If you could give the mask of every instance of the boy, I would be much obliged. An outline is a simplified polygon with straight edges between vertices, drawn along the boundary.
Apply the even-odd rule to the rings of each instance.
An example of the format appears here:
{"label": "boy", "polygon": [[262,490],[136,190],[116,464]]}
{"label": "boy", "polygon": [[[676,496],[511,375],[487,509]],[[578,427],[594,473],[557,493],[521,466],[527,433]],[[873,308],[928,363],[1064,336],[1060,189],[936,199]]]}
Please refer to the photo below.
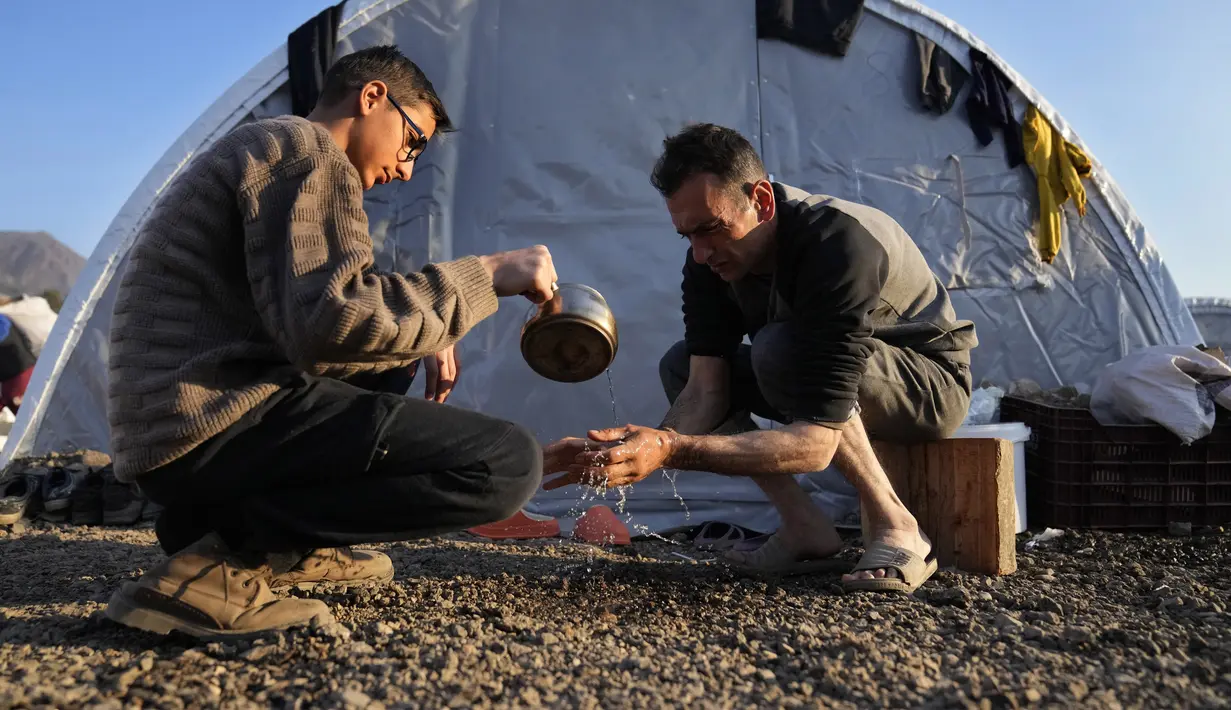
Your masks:
{"label": "boy", "polygon": [[317,106],[308,117],[283,116],[242,125],[197,157],[167,189],[138,235],[116,299],[111,335],[109,411],[116,477],[137,482],[149,499],[166,507],[155,528],[169,559],[114,594],[106,612],[114,621],[161,633],[174,629],[201,636],[240,634],[331,620],[324,602],[277,595],[290,586],[382,584],[392,578],[392,563],[380,552],[349,550],[345,545],[424,537],[506,518],[532,495],[541,479],[541,449],[526,428],[469,411],[404,396],[418,359],[453,368],[452,347],[470,328],[497,310],[499,297],[523,294],[536,303],[551,297],[557,279],[550,255],[543,246],[485,256],[467,256],[405,275],[375,269],[362,191],[396,180],[407,180],[434,135],[452,129],[444,106],[422,71],[393,46],[361,50],[340,59],[328,74]]}

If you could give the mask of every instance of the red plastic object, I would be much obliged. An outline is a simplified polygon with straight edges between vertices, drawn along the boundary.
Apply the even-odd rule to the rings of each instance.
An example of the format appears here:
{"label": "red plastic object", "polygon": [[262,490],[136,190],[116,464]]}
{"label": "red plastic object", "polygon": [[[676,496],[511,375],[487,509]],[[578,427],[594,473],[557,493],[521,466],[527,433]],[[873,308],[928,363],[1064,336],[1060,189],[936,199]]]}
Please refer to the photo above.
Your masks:
{"label": "red plastic object", "polygon": [[631,545],[631,535],[627,527],[607,505],[595,505],[585,512],[577,521],[573,532],[573,536],[585,542],[598,545]]}
{"label": "red plastic object", "polygon": [[531,539],[555,537],[560,534],[559,522],[553,517],[530,513],[520,510],[512,516],[504,520],[467,529],[470,533],[490,539]]}

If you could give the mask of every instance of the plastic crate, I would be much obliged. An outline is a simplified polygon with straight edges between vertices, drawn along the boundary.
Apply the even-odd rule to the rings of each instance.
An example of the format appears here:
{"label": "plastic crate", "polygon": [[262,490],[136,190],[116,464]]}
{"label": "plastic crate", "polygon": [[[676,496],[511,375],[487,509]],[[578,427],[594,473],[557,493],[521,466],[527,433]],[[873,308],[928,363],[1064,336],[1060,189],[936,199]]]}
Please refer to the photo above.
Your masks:
{"label": "plastic crate", "polygon": [[1231,524],[1231,420],[1222,414],[1210,434],[1187,447],[1167,429],[1157,425],[1101,426],[1088,409],[1058,407],[1006,395],[1001,402],[1001,421],[1021,421],[1031,428],[1031,438],[1025,445],[1028,518],[1032,527],[1045,527],[1123,530],[1150,530],[1164,528],[1171,522],[1187,522],[1197,526]]}

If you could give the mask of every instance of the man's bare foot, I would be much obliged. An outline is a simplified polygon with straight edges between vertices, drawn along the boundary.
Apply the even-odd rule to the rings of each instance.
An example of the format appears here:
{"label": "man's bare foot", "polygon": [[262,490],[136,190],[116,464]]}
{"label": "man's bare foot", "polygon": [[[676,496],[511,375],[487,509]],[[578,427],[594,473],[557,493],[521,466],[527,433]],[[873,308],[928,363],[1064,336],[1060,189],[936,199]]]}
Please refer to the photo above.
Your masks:
{"label": "man's bare foot", "polygon": [[826,520],[801,524],[784,521],[783,526],[774,533],[774,537],[780,538],[783,546],[794,553],[798,559],[819,559],[833,556],[843,548],[844,543],[833,524]]}
{"label": "man's bare foot", "polygon": [[806,572],[815,571],[816,563],[828,561],[843,548],[843,542],[833,526],[806,527],[785,525],[766,539],[763,544],[751,550],[733,549],[726,554],[726,560],[740,566],[775,573]]}
{"label": "man's bare foot", "polygon": [[[914,552],[921,558],[926,558],[931,551],[931,542],[918,527],[913,517],[910,517],[909,526],[901,523],[895,527],[886,527],[878,529],[872,525],[870,530],[865,536],[865,549],[870,543],[880,542]],[[844,581],[865,580],[891,578],[900,578],[898,570],[890,568],[880,568],[872,570],[862,570],[842,576]]]}

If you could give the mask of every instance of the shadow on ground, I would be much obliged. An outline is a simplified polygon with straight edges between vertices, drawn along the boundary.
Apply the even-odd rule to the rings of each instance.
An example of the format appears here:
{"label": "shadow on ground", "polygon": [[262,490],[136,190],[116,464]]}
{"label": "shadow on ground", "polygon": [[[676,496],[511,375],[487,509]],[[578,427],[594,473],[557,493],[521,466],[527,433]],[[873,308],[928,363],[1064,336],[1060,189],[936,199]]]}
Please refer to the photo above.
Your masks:
{"label": "shadow on ground", "polygon": [[121,582],[133,578],[162,559],[162,552],[154,545],[107,540],[66,540],[50,533],[16,539],[0,539],[0,609],[20,605],[56,604],[104,601]]}

